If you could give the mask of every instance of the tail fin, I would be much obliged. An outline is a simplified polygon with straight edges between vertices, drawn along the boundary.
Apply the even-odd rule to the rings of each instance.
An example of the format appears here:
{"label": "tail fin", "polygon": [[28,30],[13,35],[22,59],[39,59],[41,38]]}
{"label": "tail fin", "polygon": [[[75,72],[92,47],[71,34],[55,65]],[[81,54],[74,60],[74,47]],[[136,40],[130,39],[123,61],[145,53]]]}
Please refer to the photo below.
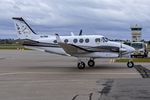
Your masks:
{"label": "tail fin", "polygon": [[24,20],[22,17],[13,17],[12,20],[13,18],[16,29],[18,33],[19,34],[17,34],[20,39],[32,39],[36,37],[36,34]]}

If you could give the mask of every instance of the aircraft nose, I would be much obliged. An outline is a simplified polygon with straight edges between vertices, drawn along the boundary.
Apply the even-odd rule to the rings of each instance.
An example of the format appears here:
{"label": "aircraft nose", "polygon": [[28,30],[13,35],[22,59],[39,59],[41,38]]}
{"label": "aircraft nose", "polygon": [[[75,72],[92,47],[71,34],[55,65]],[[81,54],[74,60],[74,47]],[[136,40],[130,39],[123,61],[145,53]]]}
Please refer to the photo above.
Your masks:
{"label": "aircraft nose", "polygon": [[130,53],[134,53],[135,51],[136,50],[132,47],[124,44],[123,47],[126,48],[127,52]]}
{"label": "aircraft nose", "polygon": [[136,50],[132,47],[129,47],[129,51],[130,53],[134,53],[135,51]]}

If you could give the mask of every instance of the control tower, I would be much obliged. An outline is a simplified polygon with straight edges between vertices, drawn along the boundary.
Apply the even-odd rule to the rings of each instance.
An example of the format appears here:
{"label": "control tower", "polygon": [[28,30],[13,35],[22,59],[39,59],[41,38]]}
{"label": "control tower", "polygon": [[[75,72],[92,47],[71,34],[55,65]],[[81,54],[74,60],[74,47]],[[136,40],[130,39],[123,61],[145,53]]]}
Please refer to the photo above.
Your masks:
{"label": "control tower", "polygon": [[140,42],[141,41],[142,31],[143,28],[138,26],[136,23],[136,26],[132,27],[130,27],[131,31],[132,38],[132,42]]}

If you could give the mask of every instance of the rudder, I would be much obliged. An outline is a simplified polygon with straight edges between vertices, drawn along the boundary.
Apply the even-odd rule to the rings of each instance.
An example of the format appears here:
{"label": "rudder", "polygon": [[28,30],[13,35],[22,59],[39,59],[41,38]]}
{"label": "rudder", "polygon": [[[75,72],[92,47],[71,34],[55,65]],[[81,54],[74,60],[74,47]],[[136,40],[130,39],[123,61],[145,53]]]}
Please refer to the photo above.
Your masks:
{"label": "rudder", "polygon": [[36,34],[25,21],[22,17],[13,17],[12,20],[13,18],[16,29],[18,33],[19,34],[17,34],[20,39],[32,39],[36,37]]}

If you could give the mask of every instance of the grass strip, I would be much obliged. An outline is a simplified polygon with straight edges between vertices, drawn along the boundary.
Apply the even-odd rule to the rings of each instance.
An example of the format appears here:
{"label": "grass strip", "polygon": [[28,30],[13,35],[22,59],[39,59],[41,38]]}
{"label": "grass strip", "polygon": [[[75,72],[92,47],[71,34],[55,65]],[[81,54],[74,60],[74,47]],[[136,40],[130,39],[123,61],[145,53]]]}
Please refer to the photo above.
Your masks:
{"label": "grass strip", "polygon": [[[135,58],[134,57],[133,62],[149,62],[150,64],[150,58]],[[128,59],[118,59],[114,62],[119,62],[117,63],[122,62],[128,62]]]}

